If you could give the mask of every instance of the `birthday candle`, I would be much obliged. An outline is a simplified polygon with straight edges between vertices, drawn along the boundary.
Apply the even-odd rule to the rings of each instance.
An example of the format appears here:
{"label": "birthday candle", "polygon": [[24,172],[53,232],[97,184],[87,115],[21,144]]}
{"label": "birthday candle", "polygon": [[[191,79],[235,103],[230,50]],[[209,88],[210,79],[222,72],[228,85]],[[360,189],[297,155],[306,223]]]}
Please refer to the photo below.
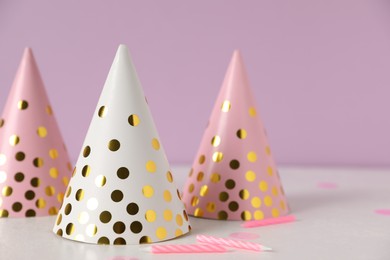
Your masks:
{"label": "birthday candle", "polygon": [[239,249],[242,249],[256,251],[260,252],[261,251],[268,251],[272,250],[271,248],[263,246],[263,245],[256,243],[237,240],[232,239],[220,238],[211,236],[201,235],[197,235],[196,239],[197,239],[198,242],[205,243],[212,245],[217,245],[231,247]]}
{"label": "birthday candle", "polygon": [[154,245],[150,247],[150,251],[154,254],[162,254],[181,253],[220,253],[227,252],[228,250],[222,246],[206,244],[182,244],[178,245],[174,244],[176,245]]}
{"label": "birthday candle", "polygon": [[287,215],[289,216],[285,216],[277,218],[273,218],[264,220],[254,221],[247,221],[240,225],[243,227],[248,228],[263,226],[277,224],[292,222],[296,220],[296,219],[294,215]]}

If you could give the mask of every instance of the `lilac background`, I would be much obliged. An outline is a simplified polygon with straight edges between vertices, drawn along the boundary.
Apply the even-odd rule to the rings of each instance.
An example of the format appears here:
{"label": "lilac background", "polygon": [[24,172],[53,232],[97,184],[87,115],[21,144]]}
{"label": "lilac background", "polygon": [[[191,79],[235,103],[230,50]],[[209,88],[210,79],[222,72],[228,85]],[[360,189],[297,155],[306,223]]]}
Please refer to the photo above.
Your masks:
{"label": "lilac background", "polygon": [[32,46],[39,65],[58,121],[72,157],[76,158],[117,47],[120,42],[129,46],[169,159],[176,163],[189,163],[193,159],[233,50],[237,48],[241,49],[277,162],[284,164],[390,166],[390,160],[390,53],[390,2],[385,0],[337,0],[229,1],[225,0],[203,1],[100,1],[84,0],[54,1],[50,0],[28,1],[0,0],[0,105],[3,106],[25,46]]}

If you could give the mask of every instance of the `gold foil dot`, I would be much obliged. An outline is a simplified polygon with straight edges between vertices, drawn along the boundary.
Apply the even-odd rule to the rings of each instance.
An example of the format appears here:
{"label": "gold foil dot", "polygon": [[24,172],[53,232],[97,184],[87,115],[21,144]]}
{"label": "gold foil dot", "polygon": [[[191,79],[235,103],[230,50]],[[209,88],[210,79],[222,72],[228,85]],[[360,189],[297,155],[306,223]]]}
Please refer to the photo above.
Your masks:
{"label": "gold foil dot", "polygon": [[9,139],[9,142],[11,146],[15,146],[20,142],[20,138],[16,135],[11,135]]}
{"label": "gold foil dot", "polygon": [[102,223],[107,223],[111,221],[112,216],[110,212],[108,211],[104,211],[100,213],[99,218]]}
{"label": "gold foil dot", "polygon": [[36,204],[35,202],[37,208],[42,209],[40,208],[45,208],[46,206],[46,202],[43,198],[39,198],[36,202]]}
{"label": "gold foil dot", "polygon": [[248,108],[250,109],[248,110],[249,114],[251,117],[255,117],[256,115],[256,109],[254,107],[250,107],[252,108]]}
{"label": "gold foil dot", "polygon": [[166,238],[167,234],[167,232],[165,228],[163,227],[158,227],[156,231],[156,234],[157,238],[161,239],[161,240]]}
{"label": "gold foil dot", "polygon": [[33,178],[32,178],[30,182],[31,186],[35,187],[39,187],[40,186],[40,182],[41,182],[39,178],[35,177]]}
{"label": "gold foil dot", "polygon": [[238,169],[240,166],[240,164],[238,160],[231,160],[229,164],[230,168],[234,170]]}
{"label": "gold foil dot", "polygon": [[182,226],[183,224],[183,219],[181,215],[179,214],[177,214],[176,217],[176,222],[178,226]]}
{"label": "gold foil dot", "polygon": [[188,192],[191,193],[194,191],[194,184],[191,183],[188,188]]}
{"label": "gold foil dot", "polygon": [[60,214],[57,216],[56,223],[57,226],[60,225],[61,221],[62,223],[62,214]]}
{"label": "gold foil dot", "polygon": [[156,212],[153,210],[147,210],[145,214],[145,219],[149,222],[154,222],[156,219]]}
{"label": "gold foil dot", "polygon": [[0,154],[0,165],[4,165],[5,163],[7,158],[6,157],[4,154]]}
{"label": "gold foil dot", "polygon": [[226,181],[225,184],[226,188],[229,189],[233,189],[235,186],[235,181],[231,179],[230,179]]}
{"label": "gold foil dot", "polygon": [[83,157],[85,157],[85,158],[89,156],[91,151],[91,150],[90,146],[85,146],[85,148],[83,150]]}
{"label": "gold foil dot", "polygon": [[53,113],[52,109],[50,105],[47,105],[45,111],[46,109],[46,113],[49,115],[52,115]]}
{"label": "gold foil dot", "polygon": [[183,211],[183,215],[186,221],[188,221],[189,217],[188,219],[188,215],[186,211],[184,209]]}
{"label": "gold foil dot", "polygon": [[203,215],[203,210],[200,208],[196,208],[194,212],[194,216],[197,217],[202,217]]}
{"label": "gold foil dot", "polygon": [[160,149],[160,144],[157,138],[153,138],[152,141],[152,145],[153,149],[158,150]]}
{"label": "gold foil dot", "polygon": [[122,191],[118,190],[114,190],[111,194],[111,199],[115,202],[119,202],[123,199],[123,195]]}
{"label": "gold foil dot", "polygon": [[46,137],[47,135],[47,129],[45,127],[41,126],[39,128],[38,126],[37,132],[38,136],[42,138]]}
{"label": "gold foil dot", "polygon": [[251,182],[255,181],[256,177],[256,174],[252,171],[250,170],[246,172],[245,177],[247,181]]}
{"label": "gold foil dot", "polygon": [[4,126],[5,120],[4,119],[0,119],[0,128]]}
{"label": "gold foil dot", "polygon": [[241,129],[237,130],[236,134],[239,139],[245,139],[247,137],[247,133],[245,129]]}
{"label": "gold foil dot", "polygon": [[214,202],[208,202],[206,206],[206,209],[207,211],[213,213],[211,212],[215,212],[216,208],[216,206]]}
{"label": "gold foil dot", "polygon": [[194,208],[197,204],[198,205],[199,202],[199,198],[197,196],[193,196],[191,200],[191,204]]}
{"label": "gold foil dot", "polygon": [[105,245],[109,245],[110,243],[109,239],[106,237],[100,237],[97,242],[99,244]]}
{"label": "gold foil dot", "polygon": [[107,112],[107,110],[105,106],[101,106],[98,111],[98,116],[102,118],[106,116]]}
{"label": "gold foil dot", "polygon": [[266,146],[265,149],[265,151],[267,155],[271,155],[271,150],[269,146]]}
{"label": "gold foil dot", "polygon": [[208,186],[207,185],[203,185],[200,189],[200,193],[199,191],[200,196],[204,197],[205,196],[207,195],[208,191]]}
{"label": "gold foil dot", "polygon": [[230,101],[226,100],[222,103],[221,108],[222,112],[227,112],[231,109],[231,105]]}
{"label": "gold foil dot", "polygon": [[227,201],[229,198],[229,194],[226,192],[221,192],[219,195],[219,200],[223,202]]}
{"label": "gold foil dot", "polygon": [[79,214],[78,219],[79,223],[82,224],[86,224],[89,220],[89,214],[85,211],[83,211]]}
{"label": "gold foil dot", "polygon": [[50,176],[55,179],[57,178],[59,173],[57,169],[58,168],[53,167],[51,169],[50,167],[49,174]]}
{"label": "gold foil dot", "polygon": [[258,197],[253,197],[251,200],[251,205],[255,208],[259,208],[261,205],[261,199]]}
{"label": "gold foil dot", "polygon": [[177,193],[177,197],[178,195],[179,200],[181,200],[181,195],[178,189],[176,191]]}
{"label": "gold foil dot", "polygon": [[58,229],[56,233],[58,235],[62,237],[63,236],[63,232],[62,229]]}
{"label": "gold foil dot", "polygon": [[27,192],[26,190],[25,197],[27,200],[31,200],[35,198],[35,194],[34,191],[30,190],[28,190]]}
{"label": "gold foil dot", "polygon": [[12,209],[14,212],[18,212],[21,211],[22,207],[22,204],[19,202],[15,202],[14,204],[13,202]]}
{"label": "gold foil dot", "polygon": [[82,175],[83,177],[87,177],[90,173],[91,167],[89,165],[85,165],[82,170]]}
{"label": "gold foil dot", "polygon": [[130,174],[129,170],[125,167],[120,167],[117,171],[117,175],[120,179],[124,179],[128,178],[129,174]]}
{"label": "gold foil dot", "polygon": [[77,168],[75,166],[72,173],[72,177],[76,174],[77,170]]}
{"label": "gold foil dot", "polygon": [[259,185],[259,189],[263,192],[266,192],[268,190],[268,186],[267,182],[263,181],[260,181]]}
{"label": "gold foil dot", "polygon": [[63,176],[62,181],[65,187],[67,187],[69,183],[69,181],[68,177],[64,177]]}
{"label": "gold foil dot", "polygon": [[68,186],[66,193],[66,197],[69,197],[71,193],[72,189],[71,186]]}
{"label": "gold foil dot", "polygon": [[203,180],[204,176],[204,173],[203,172],[199,172],[197,176],[197,181],[199,181],[199,182]]}
{"label": "gold foil dot", "polygon": [[23,181],[25,177],[23,173],[21,172],[17,172],[14,177],[15,181],[20,182],[22,182]]}
{"label": "gold foil dot", "polygon": [[57,194],[57,201],[62,204],[64,196],[64,194],[60,192],[60,193]]}
{"label": "gold foil dot", "polygon": [[172,183],[173,181],[173,177],[171,172],[169,171],[166,173],[166,177],[169,183]]}
{"label": "gold foil dot", "polygon": [[181,236],[183,233],[181,229],[176,229],[175,233],[175,237]]}
{"label": "gold foil dot", "polygon": [[139,209],[138,205],[135,203],[131,203],[127,205],[127,210],[128,214],[132,215],[136,215],[138,213]]}
{"label": "gold foil dot", "polygon": [[256,162],[257,158],[257,154],[254,152],[252,151],[247,154],[247,158],[249,162]]}
{"label": "gold foil dot", "polygon": [[131,126],[135,126],[139,125],[140,121],[139,117],[135,114],[133,114],[129,116],[128,121]]}
{"label": "gold foil dot", "polygon": [[67,167],[70,172],[71,170],[72,172],[72,165],[69,161],[67,164]]}
{"label": "gold foil dot", "polygon": [[273,187],[272,190],[272,195],[277,196],[278,196],[278,191],[277,187]]}
{"label": "gold foil dot", "polygon": [[167,190],[165,190],[163,194],[163,197],[166,202],[170,202],[172,199],[171,193]]}
{"label": "gold foil dot", "polygon": [[222,161],[223,157],[223,153],[221,152],[214,152],[212,156],[212,160],[215,162],[219,162]]}
{"label": "gold foil dot", "polygon": [[53,159],[59,158],[58,157],[58,151],[57,150],[53,148],[54,149],[50,149],[49,152],[49,156]]}
{"label": "gold foil dot", "polygon": [[164,210],[163,215],[165,221],[171,221],[173,217],[172,211],[168,209],[166,210]]}
{"label": "gold foil dot", "polygon": [[145,197],[148,198],[152,197],[154,193],[154,191],[153,187],[149,185],[145,185],[142,189],[142,192]]}
{"label": "gold foil dot", "polygon": [[139,241],[140,244],[145,244],[152,243],[152,241],[150,237],[146,236],[142,236]]}
{"label": "gold foil dot", "polygon": [[68,204],[66,204],[64,211],[65,215],[69,215],[72,210],[72,206],[69,202]]}
{"label": "gold foil dot", "polygon": [[28,108],[28,102],[25,100],[20,100],[17,105],[18,109],[20,110],[24,110]]}
{"label": "gold foil dot", "polygon": [[25,154],[24,153],[20,151],[21,152],[17,152],[15,155],[15,159],[18,161],[23,161],[25,158]]}
{"label": "gold foil dot", "polygon": [[113,231],[117,234],[121,234],[125,231],[126,227],[124,223],[120,221],[116,222],[113,226]]}
{"label": "gold foil dot", "polygon": [[264,219],[264,213],[260,210],[256,210],[253,215],[254,219],[256,220],[260,220]]}
{"label": "gold foil dot", "polygon": [[97,226],[93,224],[89,224],[86,228],[86,234],[90,237],[92,237],[96,235],[97,231]]}
{"label": "gold foil dot", "polygon": [[284,201],[280,201],[280,208],[283,210],[287,209],[286,208],[285,202]]}
{"label": "gold foil dot", "polygon": [[212,173],[214,174],[211,174],[210,178],[211,182],[216,183],[217,183],[221,180],[221,176],[217,173]]}
{"label": "gold foil dot", "polygon": [[141,232],[143,228],[142,224],[138,221],[133,221],[135,222],[132,222],[130,226],[130,230],[134,233],[137,234]]}
{"label": "gold foil dot", "polygon": [[146,163],[146,167],[145,165],[147,171],[151,173],[154,173],[157,169],[155,162],[151,160],[150,160]]}
{"label": "gold foil dot", "polygon": [[277,217],[279,217],[279,210],[277,208],[273,208],[272,211],[272,216],[276,218]]}
{"label": "gold foil dot", "polygon": [[78,201],[81,201],[84,197],[84,191],[83,189],[79,189],[79,191],[78,189],[75,195],[75,199]]}
{"label": "gold foil dot", "polygon": [[200,155],[200,156],[198,160],[199,164],[203,164],[205,161],[205,155]]}
{"label": "gold foil dot", "polygon": [[26,211],[25,216],[28,217],[35,217],[36,216],[36,212],[34,210],[30,209]]}
{"label": "gold foil dot", "polygon": [[250,212],[248,211],[243,211],[241,214],[241,219],[247,221],[247,220],[251,220],[252,217]]}
{"label": "gold foil dot", "polygon": [[217,147],[219,146],[221,142],[221,138],[217,135],[213,137],[211,141],[212,146]]}
{"label": "gold foil dot", "polygon": [[218,214],[218,219],[221,220],[227,220],[228,219],[228,215],[226,211],[219,211]]}
{"label": "gold foil dot", "polygon": [[[4,183],[6,181],[7,177],[7,176],[6,172],[2,171],[0,171],[0,183]],[[15,178],[16,180],[16,176],[15,174]],[[24,176],[23,177],[24,179]]]}
{"label": "gold foil dot", "polygon": [[53,196],[55,192],[55,188],[52,186],[48,186],[45,188],[45,192],[47,196]]}
{"label": "gold foil dot", "polygon": [[95,185],[98,187],[103,187],[106,183],[106,177],[103,175],[98,175],[95,179]]}
{"label": "gold foil dot", "polygon": [[238,210],[239,206],[237,202],[233,201],[229,203],[228,206],[229,209],[234,212]]}
{"label": "gold foil dot", "polygon": [[114,152],[118,150],[119,150],[120,146],[120,142],[118,140],[114,139],[110,140],[108,144],[108,148],[109,150]]}
{"label": "gold foil dot", "polygon": [[242,189],[241,191],[240,189],[239,195],[242,200],[247,200],[250,196],[250,194],[248,190],[246,189]]}
{"label": "gold foil dot", "polygon": [[36,157],[33,161],[33,165],[38,168],[41,168],[42,167],[44,163],[42,158],[37,157],[37,159]]}
{"label": "gold foil dot", "polygon": [[124,238],[119,237],[115,239],[113,243],[115,245],[126,245],[126,242]]}
{"label": "gold foil dot", "polygon": [[268,207],[272,206],[273,202],[271,197],[269,196],[265,196],[264,199],[264,204]]}
{"label": "gold foil dot", "polygon": [[272,167],[268,166],[267,168],[267,172],[269,176],[273,176],[273,171]]}
{"label": "gold foil dot", "polygon": [[11,195],[13,191],[12,187],[8,186],[4,186],[2,190],[2,195],[6,197],[10,196]]}

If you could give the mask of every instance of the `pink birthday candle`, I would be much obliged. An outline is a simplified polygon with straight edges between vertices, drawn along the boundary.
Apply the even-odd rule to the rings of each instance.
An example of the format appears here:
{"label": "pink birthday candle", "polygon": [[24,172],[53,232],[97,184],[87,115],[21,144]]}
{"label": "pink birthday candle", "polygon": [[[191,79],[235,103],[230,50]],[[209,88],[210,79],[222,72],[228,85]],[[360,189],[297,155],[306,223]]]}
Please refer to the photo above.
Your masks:
{"label": "pink birthday candle", "polygon": [[241,224],[242,227],[249,228],[262,226],[278,224],[286,223],[295,221],[296,219],[294,215],[287,215],[289,216],[285,216],[277,218],[273,218],[264,220],[254,221],[248,221]]}
{"label": "pink birthday candle", "polygon": [[150,251],[154,254],[163,254],[182,253],[223,253],[228,251],[227,249],[222,246],[217,245],[203,244],[181,244],[179,245],[154,245],[150,247]]}
{"label": "pink birthday candle", "polygon": [[268,251],[272,250],[271,248],[263,246],[263,245],[256,243],[237,240],[216,237],[203,235],[197,235],[196,240],[201,243],[206,243],[210,245],[215,245],[231,247],[239,249],[242,249],[256,251],[260,252],[261,251]]}

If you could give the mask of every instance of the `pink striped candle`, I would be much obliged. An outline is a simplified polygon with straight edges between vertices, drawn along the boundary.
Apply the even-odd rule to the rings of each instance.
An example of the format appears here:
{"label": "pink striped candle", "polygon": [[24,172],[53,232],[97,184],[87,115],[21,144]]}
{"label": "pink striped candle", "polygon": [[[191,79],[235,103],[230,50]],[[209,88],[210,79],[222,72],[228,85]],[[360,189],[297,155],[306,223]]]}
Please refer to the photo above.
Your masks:
{"label": "pink striped candle", "polygon": [[295,221],[296,219],[294,215],[289,215],[287,216],[280,217],[278,218],[274,218],[256,221],[247,221],[241,224],[242,227],[248,228],[264,226],[278,224],[287,223]]}
{"label": "pink striped candle", "polygon": [[256,251],[258,252],[263,251],[268,251],[272,250],[271,248],[263,246],[263,245],[256,243],[243,241],[232,239],[221,238],[217,237],[202,235],[197,235],[196,240],[201,243],[206,243],[210,245],[214,245],[225,246],[240,249]]}
{"label": "pink striped candle", "polygon": [[225,247],[217,245],[205,244],[182,244],[178,245],[154,245],[150,247],[152,253],[155,254],[166,254],[185,253],[223,253],[228,251]]}

